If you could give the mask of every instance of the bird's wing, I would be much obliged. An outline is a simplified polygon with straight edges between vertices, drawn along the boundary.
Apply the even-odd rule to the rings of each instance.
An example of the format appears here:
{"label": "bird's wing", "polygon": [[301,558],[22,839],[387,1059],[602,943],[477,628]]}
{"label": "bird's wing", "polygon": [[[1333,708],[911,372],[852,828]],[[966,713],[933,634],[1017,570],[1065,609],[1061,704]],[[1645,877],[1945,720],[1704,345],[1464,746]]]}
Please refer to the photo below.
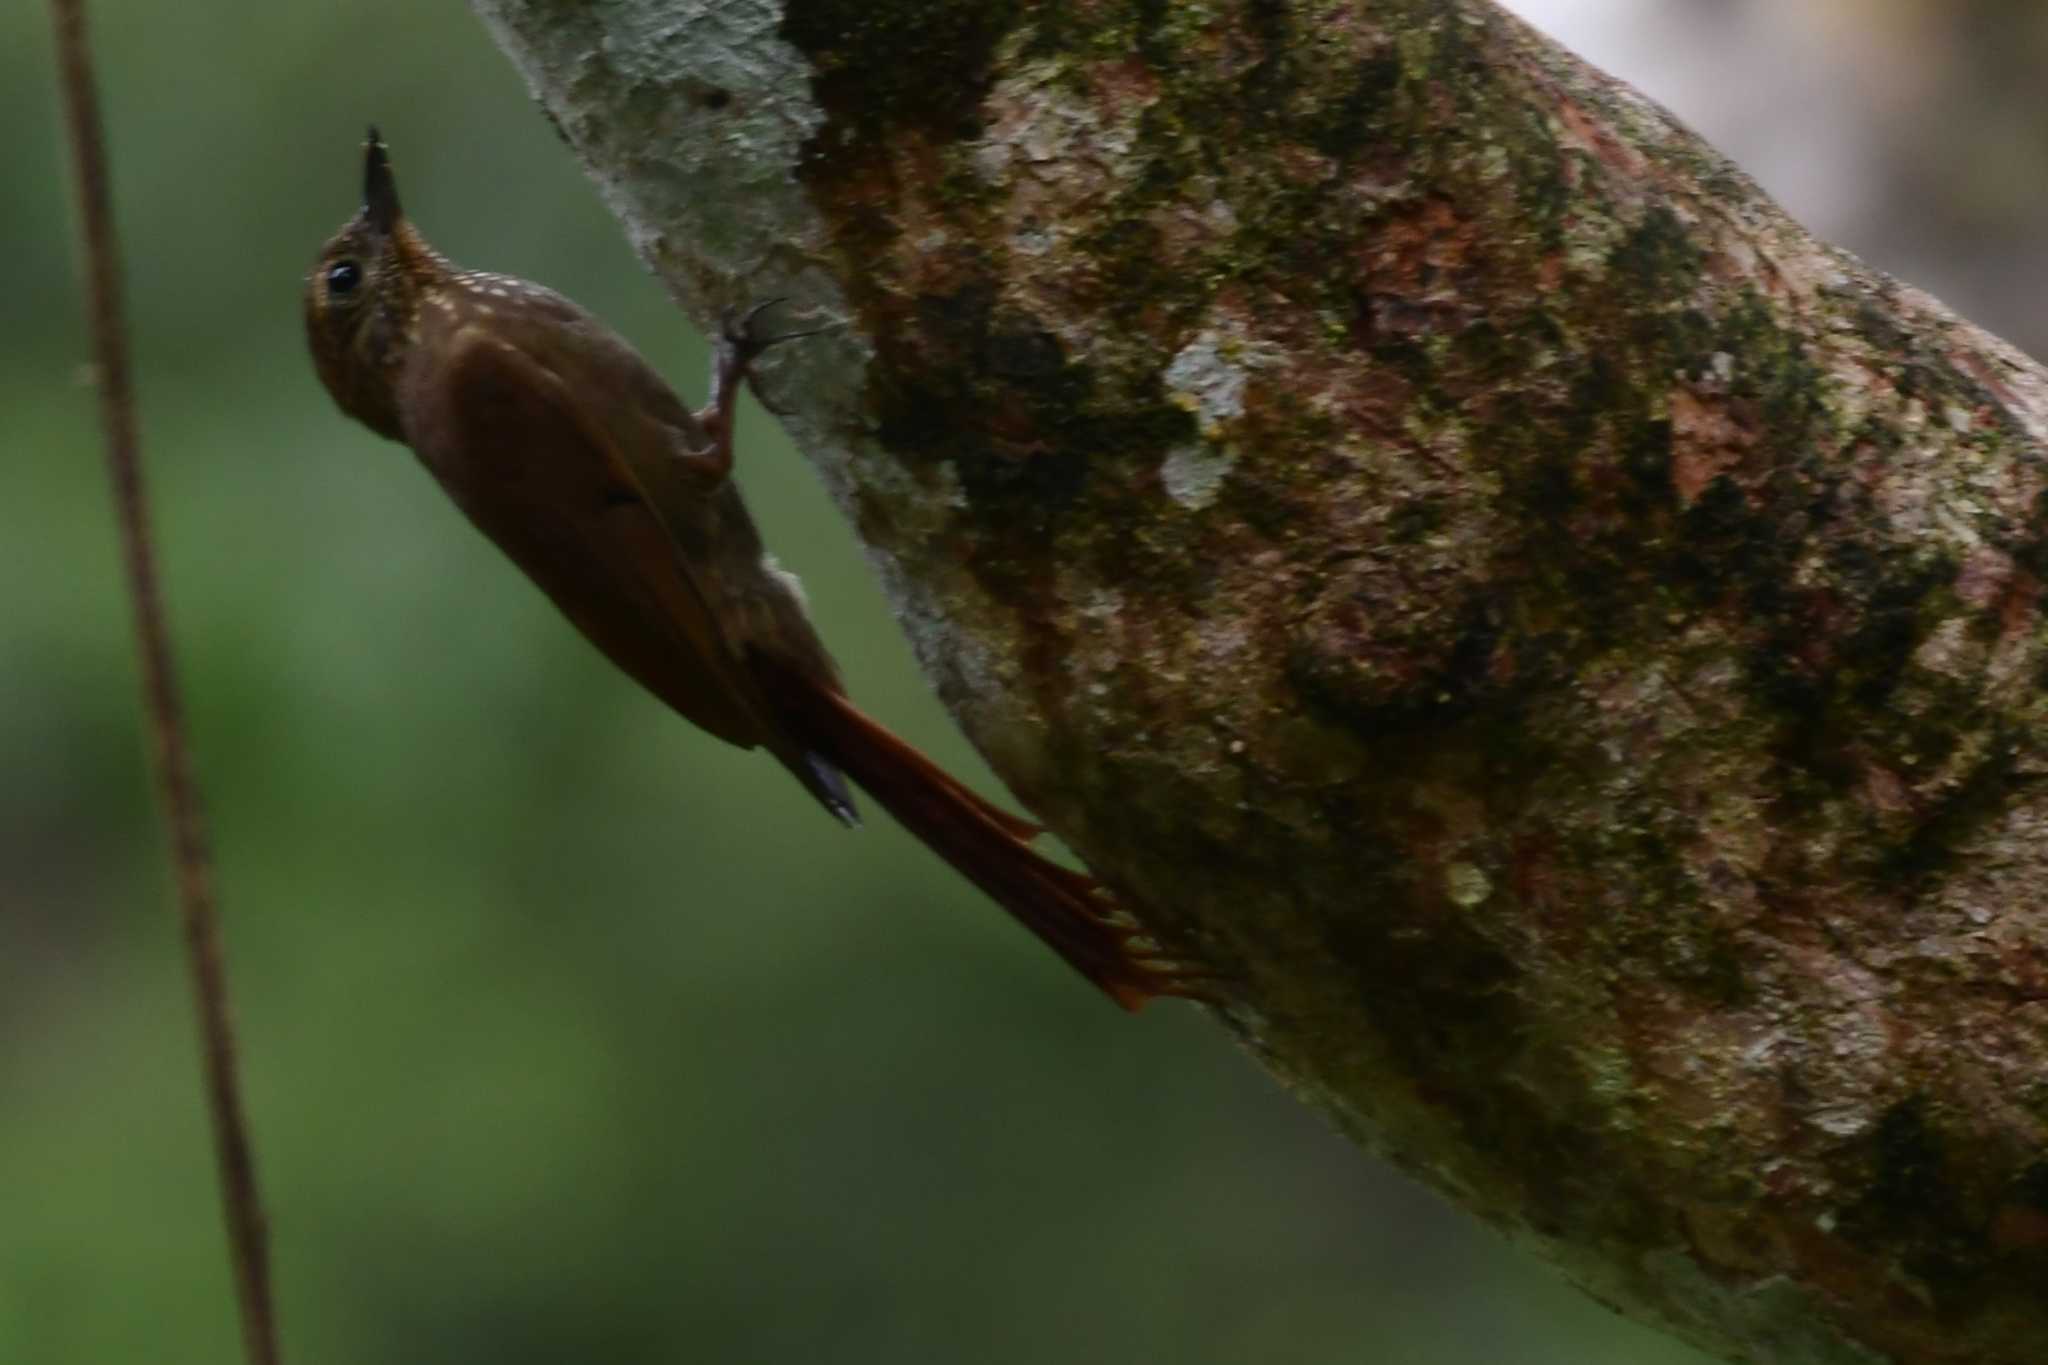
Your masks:
{"label": "bird's wing", "polygon": [[712,608],[713,594],[678,545],[633,465],[618,449],[614,428],[555,372],[522,349],[475,327],[464,327],[440,350],[446,361],[408,385],[408,435],[416,451],[474,523],[522,568],[578,628],[610,658],[689,720],[726,740],[747,747],[776,738],[768,710]]}

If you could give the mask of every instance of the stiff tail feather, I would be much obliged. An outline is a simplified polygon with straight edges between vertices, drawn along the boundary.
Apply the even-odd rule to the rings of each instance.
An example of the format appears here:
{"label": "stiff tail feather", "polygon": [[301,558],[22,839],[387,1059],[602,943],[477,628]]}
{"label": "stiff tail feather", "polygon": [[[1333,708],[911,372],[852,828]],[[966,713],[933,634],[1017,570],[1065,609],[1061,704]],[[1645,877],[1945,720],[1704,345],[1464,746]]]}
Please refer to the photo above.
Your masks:
{"label": "stiff tail feather", "polygon": [[1195,996],[1194,979],[1157,956],[1134,922],[1093,878],[1051,862],[1030,846],[1043,827],[1008,812],[979,796],[858,708],[840,692],[764,659],[757,665],[763,683],[797,737],[843,771],[902,824],[1126,1010],[1135,1011],[1159,995]]}

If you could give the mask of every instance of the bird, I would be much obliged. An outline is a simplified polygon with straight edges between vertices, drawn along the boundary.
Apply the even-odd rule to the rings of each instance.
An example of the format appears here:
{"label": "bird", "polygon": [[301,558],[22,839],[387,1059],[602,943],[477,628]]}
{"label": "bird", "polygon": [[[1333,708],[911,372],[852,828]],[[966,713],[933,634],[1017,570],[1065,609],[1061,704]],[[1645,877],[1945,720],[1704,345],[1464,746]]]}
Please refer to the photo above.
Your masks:
{"label": "bird", "polygon": [[982,797],[854,705],[808,613],[799,583],[769,555],[733,477],[736,402],[762,352],[815,333],[768,331],[763,318],[777,300],[721,314],[708,403],[692,411],[629,342],[561,293],[514,277],[459,269],[432,246],[402,210],[389,151],[373,125],[364,144],[361,206],[324,245],[304,284],[304,320],[315,371],[340,410],[377,434],[408,446],[456,505],[608,659],[676,712],[721,741],[766,751],[841,824],[858,824],[855,785],[1121,1007],[1135,1011],[1156,996],[1208,998],[1207,976],[1166,951],[1098,880],[1044,857],[1033,845],[1044,829]]}

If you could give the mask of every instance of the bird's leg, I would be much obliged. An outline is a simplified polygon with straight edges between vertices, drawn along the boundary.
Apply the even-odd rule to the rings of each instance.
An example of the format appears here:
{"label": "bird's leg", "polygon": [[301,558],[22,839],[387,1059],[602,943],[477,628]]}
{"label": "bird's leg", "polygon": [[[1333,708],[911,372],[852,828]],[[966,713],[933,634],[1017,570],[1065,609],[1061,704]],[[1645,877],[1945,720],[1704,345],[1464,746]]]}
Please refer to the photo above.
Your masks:
{"label": "bird's leg", "polygon": [[763,313],[784,300],[774,298],[759,303],[742,313],[729,307],[721,313],[719,334],[714,347],[709,402],[692,415],[710,441],[706,449],[686,453],[682,456],[708,484],[720,483],[730,475],[733,463],[733,443],[736,407],[739,395],[750,375],[753,361],[770,348],[791,341],[815,335],[823,329],[808,329],[776,334],[764,332],[758,324]]}

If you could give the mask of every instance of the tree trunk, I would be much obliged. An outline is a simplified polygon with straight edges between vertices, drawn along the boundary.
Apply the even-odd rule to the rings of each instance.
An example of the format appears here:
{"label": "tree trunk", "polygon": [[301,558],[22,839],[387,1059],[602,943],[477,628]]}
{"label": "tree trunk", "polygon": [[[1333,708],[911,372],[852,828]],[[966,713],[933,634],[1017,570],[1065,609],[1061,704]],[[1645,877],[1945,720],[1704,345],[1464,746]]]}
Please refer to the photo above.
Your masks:
{"label": "tree trunk", "polygon": [[1736,1361],[2038,1363],[2048,1352],[2048,733],[2043,724],[2048,382],[2012,349],[1801,232],[1742,175],[1662,112],[1482,0],[624,0],[602,6],[475,0],[649,260],[693,313],[785,293],[846,330],[776,354],[763,385],[870,548],[929,677],[996,772],[1168,941],[1226,978],[1224,1017],[1274,1072],[1358,1139],[1565,1268],[1590,1293]]}

